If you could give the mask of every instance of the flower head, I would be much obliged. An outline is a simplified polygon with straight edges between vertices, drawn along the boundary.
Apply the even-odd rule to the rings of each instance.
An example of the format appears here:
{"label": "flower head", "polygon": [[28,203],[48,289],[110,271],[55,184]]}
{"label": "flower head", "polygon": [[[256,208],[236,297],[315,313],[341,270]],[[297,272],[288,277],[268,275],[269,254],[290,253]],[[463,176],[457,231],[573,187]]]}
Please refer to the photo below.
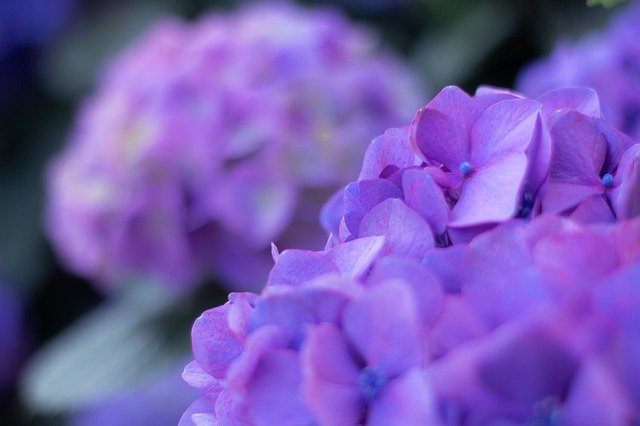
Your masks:
{"label": "flower head", "polygon": [[210,14],[192,25],[172,19],[156,26],[152,31],[113,62],[101,80],[98,91],[81,109],[69,146],[53,163],[49,175],[49,204],[47,226],[54,245],[65,263],[78,273],[107,284],[130,275],[143,275],[179,285],[188,285],[209,270],[231,285],[254,288],[264,281],[270,264],[267,247],[272,240],[283,246],[311,247],[322,243],[323,234],[315,222],[322,200],[344,181],[355,177],[367,141],[388,126],[405,122],[417,105],[421,89],[414,75],[388,53],[375,50],[375,39],[330,10],[306,10],[283,4],[253,5],[230,14]]}
{"label": "flower head", "polygon": [[[547,422],[558,424],[628,424],[640,416],[638,373],[634,366],[640,318],[636,313],[640,292],[640,223],[636,175],[637,146],[600,117],[596,95],[589,89],[562,89],[531,100],[502,90],[482,89],[472,98],[456,88],[447,88],[416,115],[410,128],[389,130],[369,145],[359,179],[349,184],[325,205],[322,221],[331,234],[324,251],[274,250],[275,265],[261,295],[244,294],[254,302],[232,316],[238,294],[226,305],[204,313],[194,326],[193,344],[195,359],[183,376],[203,389],[202,396],[182,418],[182,425],[198,424],[199,419],[255,424],[338,425],[365,424],[525,424]],[[202,328],[208,317],[222,318]],[[566,191],[564,196],[556,197],[557,186]],[[240,331],[230,331],[239,317]],[[623,192],[626,202],[616,201]]]}

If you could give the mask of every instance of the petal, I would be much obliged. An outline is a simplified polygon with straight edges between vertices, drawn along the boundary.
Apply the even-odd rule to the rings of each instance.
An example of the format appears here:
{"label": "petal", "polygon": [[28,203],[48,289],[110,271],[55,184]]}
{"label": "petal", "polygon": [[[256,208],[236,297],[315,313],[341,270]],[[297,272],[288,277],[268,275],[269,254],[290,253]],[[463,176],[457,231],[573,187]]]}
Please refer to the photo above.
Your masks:
{"label": "petal", "polygon": [[424,326],[428,326],[440,312],[444,296],[441,284],[434,274],[426,267],[419,263],[406,259],[400,258],[388,257],[377,262],[367,280],[367,284],[372,285],[378,284],[391,279],[401,279],[411,287],[417,304],[418,312]]}
{"label": "petal", "polygon": [[603,192],[603,188],[600,184],[596,185],[584,185],[571,183],[557,182],[548,182],[543,192],[541,206],[543,212],[559,214],[564,212],[576,206],[583,201],[593,196],[600,196]]}
{"label": "petal", "polygon": [[296,346],[303,338],[303,329],[304,324],[315,323],[316,321],[312,306],[308,305],[298,292],[294,289],[288,286],[281,288],[271,286],[255,303],[255,309],[251,319],[251,325],[253,330],[257,329],[266,325],[273,325],[278,326],[281,330],[286,331],[292,345]]}
{"label": "petal", "polygon": [[478,170],[466,179],[461,196],[451,213],[449,226],[459,227],[504,221],[514,216],[517,212],[520,200],[523,182],[527,165],[526,155],[521,153],[514,153],[502,158],[483,169]]}
{"label": "petal", "polygon": [[627,425],[632,423],[633,409],[623,390],[608,368],[602,361],[592,358],[584,362],[572,385],[567,399],[564,405],[562,417],[563,423],[570,425],[596,426],[601,425]]}
{"label": "petal", "polygon": [[333,273],[338,272],[337,267],[321,253],[305,250],[290,249],[282,252],[270,273],[267,286],[280,285],[284,285],[297,286],[318,276],[328,273]]}
{"label": "petal", "polygon": [[406,205],[421,215],[427,222],[430,226],[434,234],[439,235],[445,231],[449,215],[449,209],[444,197],[443,191],[434,181],[431,177],[431,173],[422,169],[406,170],[402,176],[402,186]]}
{"label": "petal", "polygon": [[401,190],[393,183],[385,179],[372,179],[363,181],[350,183],[346,188],[344,195],[345,217],[345,223],[348,229],[354,236],[358,236],[359,225],[362,220],[374,207],[389,198],[402,198]]}
{"label": "petal", "polygon": [[427,252],[427,253],[421,262],[426,266],[438,277],[445,291],[451,293],[456,293],[460,291],[460,275],[461,271],[460,264],[465,246],[463,243],[458,245],[442,248],[436,248]]}
{"label": "petal", "polygon": [[408,425],[436,425],[441,423],[438,414],[435,395],[421,370],[414,368],[393,380],[386,387],[378,399],[373,401],[369,410],[367,426]]}
{"label": "petal", "polygon": [[276,326],[268,325],[257,330],[251,334],[247,340],[245,349],[242,353],[233,363],[228,370],[226,377],[226,382],[230,388],[242,395],[246,392],[247,387],[258,366],[259,361],[264,354],[276,349],[279,349],[287,346],[289,336],[285,331]]}
{"label": "petal", "polygon": [[524,99],[515,99],[498,102],[487,109],[474,125],[471,134],[471,155],[469,160],[473,167],[478,169],[490,165],[508,155],[516,153],[524,153],[532,142],[535,128],[541,106],[538,102]]}
{"label": "petal", "polygon": [[357,424],[364,406],[364,401],[356,384],[360,368],[356,363],[346,340],[338,328],[331,324],[320,324],[309,329],[306,341],[301,350],[301,358],[303,373],[303,393],[309,406],[321,424],[325,425],[346,426]]}
{"label": "petal", "polygon": [[300,390],[302,378],[298,354],[292,350],[282,349],[272,351],[261,358],[254,374],[248,387],[247,403],[253,419],[256,425],[272,426],[270,425],[294,426],[314,424],[314,417],[302,399]]}
{"label": "petal", "polygon": [[387,167],[392,166],[402,169],[415,165],[416,157],[410,142],[408,129],[390,128],[384,134],[375,138],[371,143],[367,149],[358,181],[379,178],[381,174]]}
{"label": "petal", "polygon": [[344,332],[350,341],[363,357],[368,365],[380,367],[390,378],[420,363],[422,350],[421,345],[418,314],[414,296],[408,286],[397,281],[393,281],[370,288],[345,308],[343,319],[343,326]]}
{"label": "petal", "polygon": [[218,424],[215,417],[215,407],[213,402],[207,398],[199,398],[191,404],[180,419],[178,426],[214,426]]}
{"label": "petal", "polygon": [[218,379],[223,379],[229,366],[239,355],[243,349],[243,343],[230,329],[228,321],[229,303],[225,305],[206,311],[196,320],[193,326],[191,334],[194,359],[205,372]]}
{"label": "petal", "polygon": [[414,118],[411,127],[411,141],[415,148],[415,151],[420,153],[422,158],[428,162],[445,165],[451,171],[457,170],[460,163],[469,159],[470,151],[470,136],[471,128],[481,111],[475,100],[460,89],[454,86],[448,86],[443,89],[429,104],[418,112]]}
{"label": "petal", "polygon": [[385,243],[385,239],[382,235],[372,237],[364,237],[348,242],[339,245],[329,250],[326,255],[337,267],[341,274],[348,277],[359,278],[368,271],[370,267],[381,252]]}
{"label": "petal", "polygon": [[575,221],[582,224],[603,223],[612,223],[617,220],[603,195],[597,194],[599,195],[593,195],[581,202],[571,214],[570,218]]}
{"label": "petal", "polygon": [[220,385],[219,380],[214,378],[203,370],[196,361],[191,361],[185,368],[182,374],[183,380],[191,386],[195,387],[204,391],[213,390],[217,389]]}
{"label": "petal", "polygon": [[600,172],[604,163],[606,152],[606,142],[598,128],[598,120],[573,111],[561,111],[554,114],[551,125],[552,149],[549,178],[550,182],[590,186],[601,186]]}
{"label": "petal", "polygon": [[326,322],[338,324],[342,317],[343,309],[352,298],[359,294],[362,290],[361,284],[351,279],[333,274],[331,275],[324,275],[311,281],[299,290],[300,295],[306,304],[312,308],[316,322],[321,323]]}
{"label": "petal", "polygon": [[544,107],[543,111],[547,119],[555,112],[561,110],[575,110],[587,116],[601,118],[600,102],[596,91],[590,88],[584,87],[563,87],[565,88],[556,89],[549,91],[539,96],[537,99]]}
{"label": "petal", "polygon": [[434,243],[431,228],[418,214],[406,206],[400,199],[388,199],[373,208],[363,219],[360,225],[359,236],[363,237],[381,235],[385,237],[385,247],[382,254],[393,254],[421,259],[426,251],[433,247]]}
{"label": "petal", "polygon": [[[211,426],[248,426],[253,424],[250,414],[248,413],[246,405],[241,401],[235,400],[232,392],[228,389],[227,389],[221,393],[215,403],[215,417],[216,422]],[[206,422],[205,426],[209,426]]]}
{"label": "petal", "polygon": [[617,215],[618,219],[629,219],[634,217],[640,215],[640,143],[629,149],[624,153],[617,170],[614,180],[614,187],[609,193],[609,198]]}
{"label": "petal", "polygon": [[343,200],[344,196],[344,189],[342,188],[332,195],[331,197],[323,206],[320,213],[320,222],[324,230],[328,233],[332,233],[337,234],[338,232],[340,221],[344,215],[344,204]]}

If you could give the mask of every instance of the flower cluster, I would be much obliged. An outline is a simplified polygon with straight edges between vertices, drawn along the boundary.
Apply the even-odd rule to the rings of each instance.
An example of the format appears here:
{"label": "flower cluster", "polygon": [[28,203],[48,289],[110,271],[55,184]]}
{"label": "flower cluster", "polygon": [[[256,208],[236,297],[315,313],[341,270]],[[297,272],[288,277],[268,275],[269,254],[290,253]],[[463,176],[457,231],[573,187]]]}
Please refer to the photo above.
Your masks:
{"label": "flower cluster", "polygon": [[636,138],[640,138],[640,29],[637,24],[640,19],[640,2],[632,1],[627,10],[617,16],[606,31],[587,35],[576,43],[560,42],[549,57],[535,62],[525,69],[518,78],[517,88],[527,95],[536,96],[550,89],[561,86],[588,86],[596,89],[600,97],[604,116],[619,129]]}
{"label": "flower cluster", "polygon": [[472,98],[456,87],[447,87],[416,115],[410,127],[390,130],[372,142],[366,154],[360,176],[327,204],[322,221],[332,233],[324,251],[273,250],[275,263],[262,294],[233,293],[225,305],[206,311],[194,324],[192,334],[194,360],[185,368],[184,379],[203,393],[182,417],[181,425],[228,424],[282,425],[593,424],[624,425],[640,419],[640,374],[637,365],[640,343],[640,147],[601,118],[597,96],[591,89],[558,89],[532,100],[504,90],[481,88]]}
{"label": "flower cluster", "polygon": [[135,274],[185,286],[211,270],[234,288],[254,288],[266,278],[270,266],[269,243],[276,240],[284,246],[321,247],[325,234],[315,222],[323,200],[344,182],[355,177],[367,142],[386,128],[406,121],[420,103],[421,83],[398,59],[378,48],[375,38],[330,10],[305,10],[282,4],[253,5],[228,14],[212,14],[191,25],[174,20],[162,23],[110,65],[97,92],[83,107],[67,150],[53,162],[49,175],[48,231],[62,260],[77,273],[106,284]]}

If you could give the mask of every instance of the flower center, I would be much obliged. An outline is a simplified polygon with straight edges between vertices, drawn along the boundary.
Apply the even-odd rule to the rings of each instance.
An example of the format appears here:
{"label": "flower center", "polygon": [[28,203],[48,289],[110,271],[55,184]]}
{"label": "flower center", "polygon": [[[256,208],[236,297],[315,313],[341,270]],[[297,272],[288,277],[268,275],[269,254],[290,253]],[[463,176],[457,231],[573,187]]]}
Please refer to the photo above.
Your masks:
{"label": "flower center", "polygon": [[614,182],[614,178],[612,174],[608,173],[602,176],[602,182],[605,187],[608,188],[612,187]]}
{"label": "flower center", "polygon": [[358,378],[358,385],[364,394],[369,399],[373,399],[377,397],[388,381],[386,375],[378,367],[367,366],[362,369]]}
{"label": "flower center", "polygon": [[464,176],[468,176],[472,173],[473,169],[470,163],[466,161],[462,161],[459,166],[459,170]]}

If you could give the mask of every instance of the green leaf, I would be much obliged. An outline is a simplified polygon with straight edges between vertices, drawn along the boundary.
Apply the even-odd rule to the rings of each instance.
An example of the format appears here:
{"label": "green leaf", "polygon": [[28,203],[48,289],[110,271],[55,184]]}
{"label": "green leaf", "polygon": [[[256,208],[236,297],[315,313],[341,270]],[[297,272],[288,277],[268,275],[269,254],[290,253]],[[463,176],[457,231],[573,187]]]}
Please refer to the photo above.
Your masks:
{"label": "green leaf", "polygon": [[587,0],[587,6],[591,7],[598,6],[602,6],[608,8],[613,7],[624,2],[625,0]]}
{"label": "green leaf", "polygon": [[128,388],[165,372],[188,353],[189,343],[189,330],[192,318],[176,319],[171,310],[181,306],[181,300],[157,285],[135,285],[125,287],[125,293],[85,317],[57,337],[36,354],[28,364],[21,381],[22,397],[30,408],[39,413],[57,414],[73,410]]}

